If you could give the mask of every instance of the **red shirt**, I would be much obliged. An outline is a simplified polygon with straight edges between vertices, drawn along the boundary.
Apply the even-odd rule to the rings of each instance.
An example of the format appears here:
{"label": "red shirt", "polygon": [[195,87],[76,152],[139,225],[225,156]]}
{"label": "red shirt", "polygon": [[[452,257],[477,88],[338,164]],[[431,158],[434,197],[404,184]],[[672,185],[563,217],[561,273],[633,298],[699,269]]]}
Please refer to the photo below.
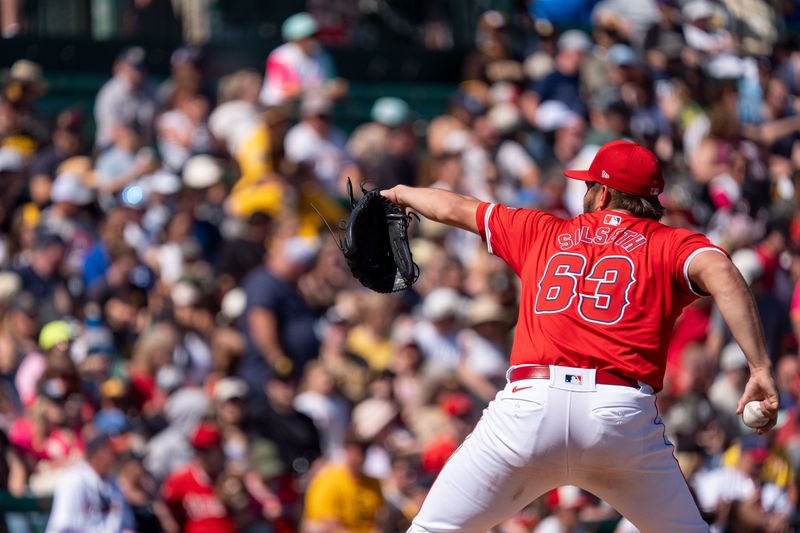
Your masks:
{"label": "red shirt", "polygon": [[162,488],[164,499],[179,519],[184,533],[236,533],[236,525],[224,506],[214,492],[210,479],[198,466],[191,464],[174,472],[165,480]]}
{"label": "red shirt", "polygon": [[656,390],[661,390],[666,363],[666,354],[673,326],[683,307],[700,296],[690,285],[687,273],[690,260],[703,249],[721,251],[699,233],[663,225],[655,221],[607,210],[563,220],[543,211],[508,208],[502,205],[481,203],[476,214],[476,222],[489,252],[505,260],[523,281],[518,322],[511,355],[511,364],[550,364],[610,371],[649,384]]}

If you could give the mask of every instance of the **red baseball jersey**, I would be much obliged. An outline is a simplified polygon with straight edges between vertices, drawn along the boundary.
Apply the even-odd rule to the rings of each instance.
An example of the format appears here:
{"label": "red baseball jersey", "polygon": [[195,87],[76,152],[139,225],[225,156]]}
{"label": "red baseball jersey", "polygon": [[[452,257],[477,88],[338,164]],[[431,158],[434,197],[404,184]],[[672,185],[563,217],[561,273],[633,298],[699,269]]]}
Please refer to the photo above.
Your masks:
{"label": "red baseball jersey", "polygon": [[181,523],[183,533],[236,533],[236,525],[223,504],[215,494],[211,481],[205,473],[197,465],[190,464],[185,467],[174,472],[163,482],[162,493],[165,501],[170,507]]}
{"label": "red baseball jersey", "polygon": [[656,390],[661,390],[666,363],[666,353],[674,323],[686,305],[701,296],[688,279],[688,264],[700,252],[706,250],[722,251],[701,234],[683,229],[672,228],[655,221],[610,210],[604,210],[564,220],[543,211],[509,208],[499,204],[480,203],[475,220],[489,252],[505,260],[522,280],[522,290],[518,320],[511,356],[511,364],[550,364],[610,371],[649,384]]}

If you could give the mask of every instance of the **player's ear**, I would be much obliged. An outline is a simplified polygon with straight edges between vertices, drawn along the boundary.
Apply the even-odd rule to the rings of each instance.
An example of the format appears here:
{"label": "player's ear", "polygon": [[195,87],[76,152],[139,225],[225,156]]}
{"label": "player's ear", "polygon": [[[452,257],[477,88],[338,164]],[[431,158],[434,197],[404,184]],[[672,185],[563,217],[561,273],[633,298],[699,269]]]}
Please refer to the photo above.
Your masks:
{"label": "player's ear", "polygon": [[602,185],[599,193],[597,196],[597,210],[607,209],[610,204],[612,195],[611,191],[608,186]]}

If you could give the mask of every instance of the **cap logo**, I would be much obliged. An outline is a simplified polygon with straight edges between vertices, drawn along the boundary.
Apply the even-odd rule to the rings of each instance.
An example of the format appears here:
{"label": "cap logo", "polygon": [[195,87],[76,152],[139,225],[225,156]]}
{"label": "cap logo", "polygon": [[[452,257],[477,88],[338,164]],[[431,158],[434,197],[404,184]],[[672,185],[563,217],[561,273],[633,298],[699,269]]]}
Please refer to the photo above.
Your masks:
{"label": "cap logo", "polygon": [[654,196],[660,194],[661,191],[660,188],[651,188],[650,190],[650,194]]}
{"label": "cap logo", "polygon": [[606,179],[610,179],[610,176],[606,170],[602,170],[601,175],[602,178]]}

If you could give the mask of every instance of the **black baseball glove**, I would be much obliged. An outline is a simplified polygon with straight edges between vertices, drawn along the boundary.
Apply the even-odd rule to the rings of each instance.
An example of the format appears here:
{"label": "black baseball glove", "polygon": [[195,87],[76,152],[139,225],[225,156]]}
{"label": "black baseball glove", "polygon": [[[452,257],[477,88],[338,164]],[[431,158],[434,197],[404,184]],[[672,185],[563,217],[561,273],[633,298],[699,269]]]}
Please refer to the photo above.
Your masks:
{"label": "black baseball glove", "polygon": [[410,287],[419,277],[419,267],[413,262],[407,231],[411,216],[404,213],[402,209],[381,195],[378,189],[366,190],[362,184],[363,197],[356,203],[351,183],[348,179],[348,189],[351,205],[351,212],[344,228],[344,235],[340,246],[349,267],[354,277],[367,287],[377,292],[386,293],[399,291]]}

